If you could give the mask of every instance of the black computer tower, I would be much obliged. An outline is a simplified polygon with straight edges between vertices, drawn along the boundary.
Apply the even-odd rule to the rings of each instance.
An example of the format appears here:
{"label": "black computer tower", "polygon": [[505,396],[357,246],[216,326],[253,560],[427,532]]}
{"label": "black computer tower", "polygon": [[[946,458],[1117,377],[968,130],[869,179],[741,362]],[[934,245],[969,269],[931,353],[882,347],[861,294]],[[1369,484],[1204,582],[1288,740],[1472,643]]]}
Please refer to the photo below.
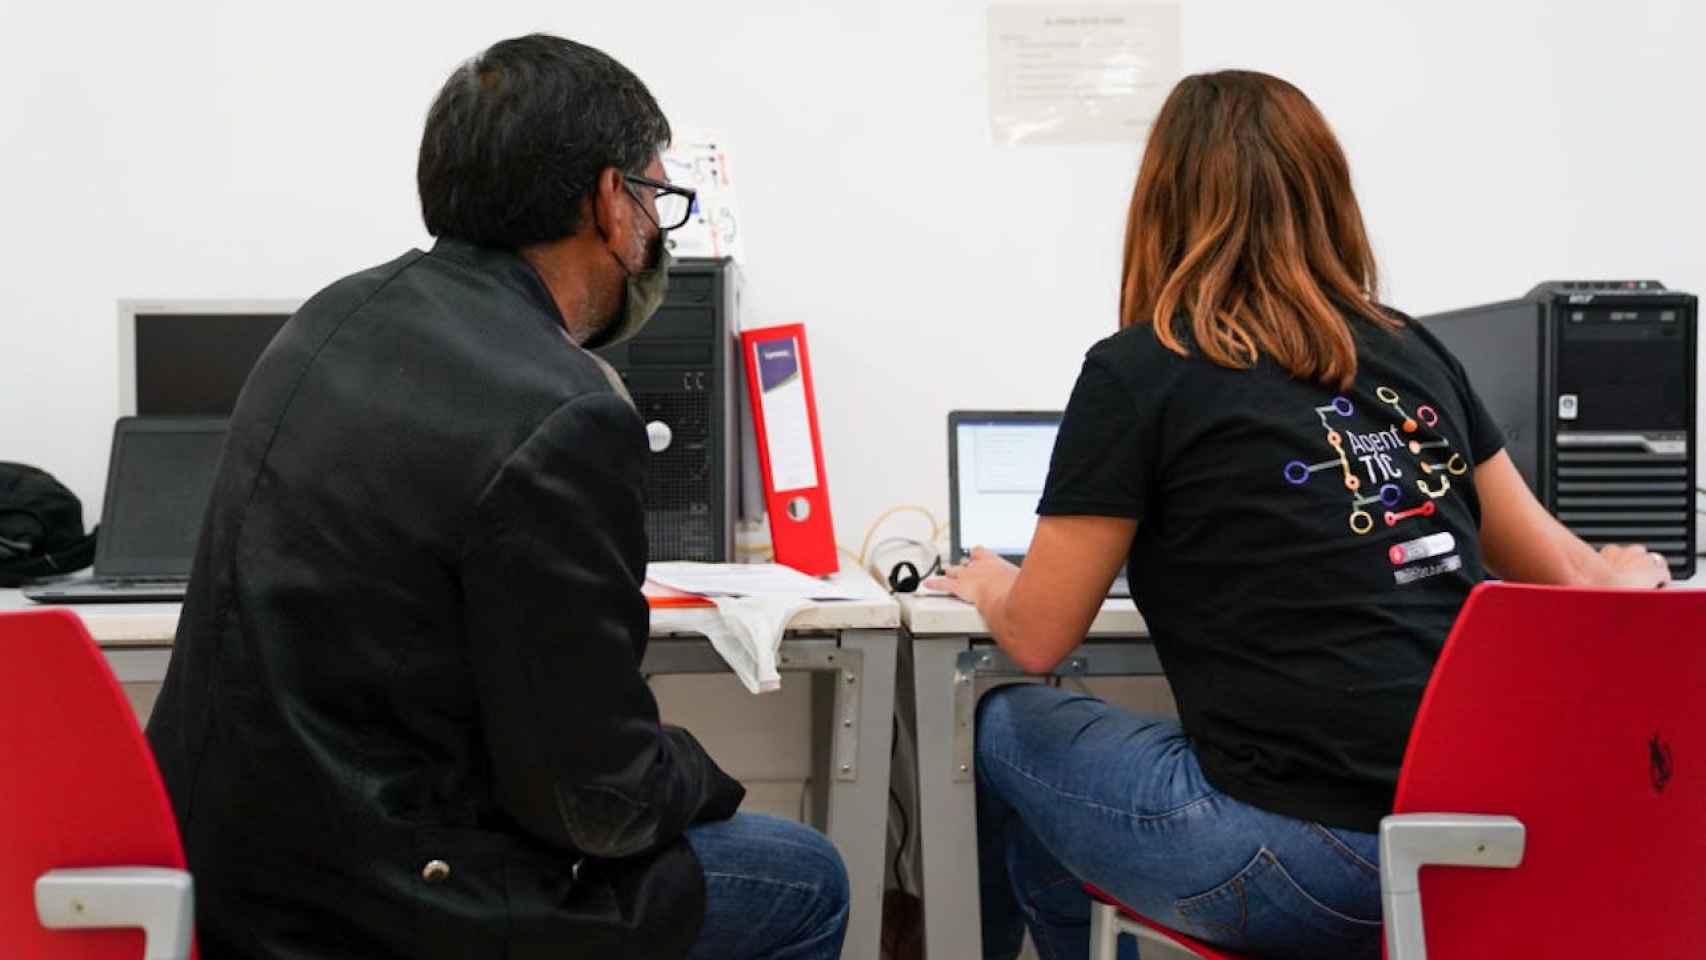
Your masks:
{"label": "black computer tower", "polygon": [[1542,282],[1523,298],[1422,317],[1421,322],[1441,339],[1465,367],[1471,381],[1504,432],[1511,457],[1542,503],[1575,533],[1591,544],[1637,543],[1665,556],[1677,578],[1693,576],[1695,566],[1697,296],[1669,290],[1656,281]]}
{"label": "black computer tower", "polygon": [[734,558],[734,531],[740,504],[739,476],[740,425],[737,403],[740,379],[735,344],[740,283],[734,261],[726,259],[682,259],[672,266],[667,297],[653,318],[635,338],[599,352],[621,375],[644,422],[668,426],[670,437],[667,447],[653,452],[644,500],[651,560],[725,562]]}

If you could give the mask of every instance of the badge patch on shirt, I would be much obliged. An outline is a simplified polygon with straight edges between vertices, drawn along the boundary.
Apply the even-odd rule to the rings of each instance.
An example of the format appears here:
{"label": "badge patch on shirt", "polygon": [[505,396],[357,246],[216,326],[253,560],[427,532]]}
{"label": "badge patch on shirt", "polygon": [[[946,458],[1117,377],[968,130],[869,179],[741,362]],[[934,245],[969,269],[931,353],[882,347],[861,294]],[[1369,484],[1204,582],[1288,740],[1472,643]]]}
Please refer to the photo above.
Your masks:
{"label": "badge patch on shirt", "polygon": [[1457,571],[1462,568],[1462,560],[1460,556],[1454,554],[1435,561],[1424,562],[1394,570],[1394,580],[1400,586],[1443,574]]}
{"label": "badge patch on shirt", "polygon": [[1453,552],[1456,547],[1456,539],[1450,532],[1444,532],[1393,545],[1388,551],[1390,559],[1394,566],[1401,566],[1408,563],[1444,555]]}

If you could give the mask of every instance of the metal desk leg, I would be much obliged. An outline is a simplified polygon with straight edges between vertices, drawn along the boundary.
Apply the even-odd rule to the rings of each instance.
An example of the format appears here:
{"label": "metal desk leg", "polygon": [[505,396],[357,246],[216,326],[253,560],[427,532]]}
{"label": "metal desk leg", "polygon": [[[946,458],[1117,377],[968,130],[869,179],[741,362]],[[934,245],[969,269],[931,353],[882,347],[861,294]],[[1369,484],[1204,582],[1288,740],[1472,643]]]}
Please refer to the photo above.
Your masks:
{"label": "metal desk leg", "polygon": [[957,660],[971,645],[966,637],[913,639],[918,746],[919,816],[918,833],[923,862],[926,957],[930,960],[959,960],[982,957],[979,900],[975,787],[972,769],[960,770],[954,755]]}
{"label": "metal desk leg", "polygon": [[828,834],[847,866],[851,895],[850,922],[842,956],[851,960],[880,960],[890,769],[898,637],[896,631],[848,631],[841,634],[841,647],[861,654],[848,660],[851,664],[862,660],[861,669],[835,674],[832,758],[829,782]]}
{"label": "metal desk leg", "polygon": [[[837,722],[836,709],[844,696],[837,686],[845,686],[843,670],[815,670],[809,674],[811,685],[811,765],[809,823],[818,830],[827,832],[829,821],[829,799],[834,778],[837,753],[834,740]],[[855,673],[863,673],[862,660]]]}

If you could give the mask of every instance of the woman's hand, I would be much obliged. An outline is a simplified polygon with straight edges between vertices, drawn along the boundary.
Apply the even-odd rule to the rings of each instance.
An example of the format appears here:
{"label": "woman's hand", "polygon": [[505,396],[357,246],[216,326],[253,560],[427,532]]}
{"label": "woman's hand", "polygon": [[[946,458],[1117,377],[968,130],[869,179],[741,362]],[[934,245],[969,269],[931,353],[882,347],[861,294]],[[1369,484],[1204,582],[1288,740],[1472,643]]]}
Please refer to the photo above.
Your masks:
{"label": "woman's hand", "polygon": [[987,548],[974,550],[968,562],[947,569],[945,575],[927,582],[932,589],[944,589],[976,606],[990,634],[1018,666],[1030,673],[1048,673],[1082,641],[1107,597],[1108,590],[1128,556],[1138,521],[1096,516],[1043,516],[1039,520],[1022,571]]}
{"label": "woman's hand", "polygon": [[1505,451],[1501,451],[1475,468],[1474,478],[1482,509],[1480,540],[1487,566],[1493,574],[1510,581],[1589,588],[1623,588],[1646,589],[1664,586],[1671,578],[1666,559],[1637,546],[1608,546],[1598,551],[1575,535],[1549,513],[1536,498]]}
{"label": "woman's hand", "polygon": [[966,563],[946,567],[943,575],[926,581],[925,586],[931,589],[944,590],[965,601],[982,607],[1009,592],[1019,576],[1019,568],[992,551],[982,547],[974,548]]}
{"label": "woman's hand", "polygon": [[1663,587],[1672,580],[1668,562],[1662,555],[1650,552],[1642,546],[1605,546],[1599,552],[1610,568],[1610,581],[1603,586],[1642,589]]}

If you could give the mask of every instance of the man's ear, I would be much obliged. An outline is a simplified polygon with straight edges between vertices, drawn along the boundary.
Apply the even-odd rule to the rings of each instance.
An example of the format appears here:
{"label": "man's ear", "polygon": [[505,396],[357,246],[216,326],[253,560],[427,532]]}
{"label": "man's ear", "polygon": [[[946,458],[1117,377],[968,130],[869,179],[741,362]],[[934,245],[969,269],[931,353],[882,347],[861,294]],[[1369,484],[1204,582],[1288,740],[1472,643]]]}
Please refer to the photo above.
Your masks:
{"label": "man's ear", "polygon": [[616,249],[617,238],[628,235],[633,227],[630,222],[633,212],[633,205],[625,200],[626,185],[621,172],[616,167],[606,167],[599,173],[594,191],[589,199],[596,217],[596,226],[602,230],[601,241],[619,256],[621,252]]}

